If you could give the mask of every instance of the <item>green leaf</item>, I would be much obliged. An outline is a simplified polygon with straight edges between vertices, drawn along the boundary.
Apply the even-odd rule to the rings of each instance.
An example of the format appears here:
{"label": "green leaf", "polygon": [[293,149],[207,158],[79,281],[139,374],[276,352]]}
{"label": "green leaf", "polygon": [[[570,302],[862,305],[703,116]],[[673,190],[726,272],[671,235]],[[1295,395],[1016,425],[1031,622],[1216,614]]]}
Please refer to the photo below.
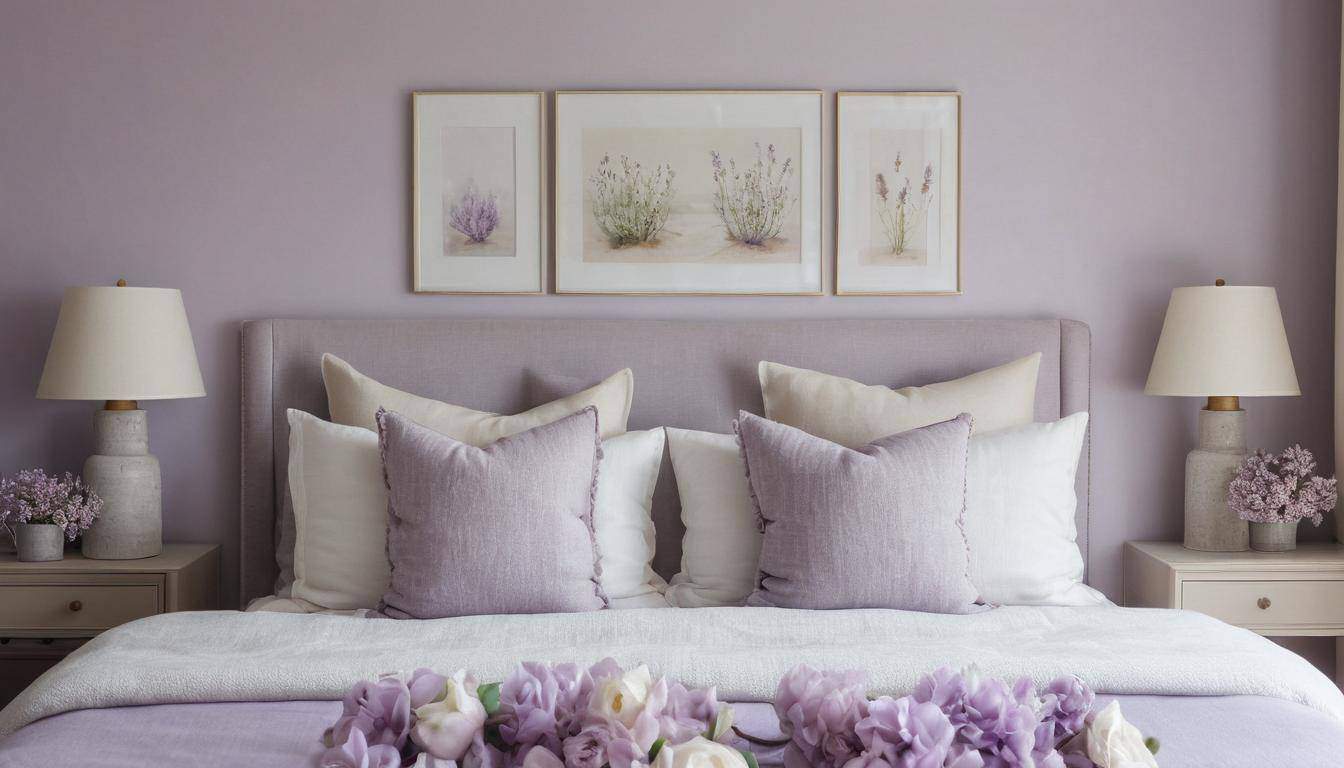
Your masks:
{"label": "green leaf", "polygon": [[500,683],[490,683],[478,686],[477,694],[488,715],[493,715],[498,711],[500,704]]}
{"label": "green leaf", "polygon": [[746,750],[739,750],[747,764],[749,768],[759,768],[759,765],[755,755],[751,752]]}
{"label": "green leaf", "polygon": [[1149,737],[1144,740],[1144,744],[1150,752],[1151,754],[1156,755],[1160,747],[1160,743],[1159,740],[1153,737]]}
{"label": "green leaf", "polygon": [[658,738],[652,745],[649,752],[649,761],[651,762],[654,760],[665,744],[666,740],[665,738]]}

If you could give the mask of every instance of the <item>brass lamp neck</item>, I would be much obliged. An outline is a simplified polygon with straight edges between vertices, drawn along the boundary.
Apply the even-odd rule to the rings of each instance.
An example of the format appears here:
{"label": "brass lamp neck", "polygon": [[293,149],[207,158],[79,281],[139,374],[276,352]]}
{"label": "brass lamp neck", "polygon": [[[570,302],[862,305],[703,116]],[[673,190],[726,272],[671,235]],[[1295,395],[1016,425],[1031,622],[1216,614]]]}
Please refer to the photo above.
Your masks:
{"label": "brass lamp neck", "polygon": [[104,410],[111,411],[130,411],[139,409],[138,402],[134,400],[105,400]]}
{"label": "brass lamp neck", "polygon": [[1204,410],[1213,411],[1237,411],[1241,410],[1238,396],[1209,396]]}

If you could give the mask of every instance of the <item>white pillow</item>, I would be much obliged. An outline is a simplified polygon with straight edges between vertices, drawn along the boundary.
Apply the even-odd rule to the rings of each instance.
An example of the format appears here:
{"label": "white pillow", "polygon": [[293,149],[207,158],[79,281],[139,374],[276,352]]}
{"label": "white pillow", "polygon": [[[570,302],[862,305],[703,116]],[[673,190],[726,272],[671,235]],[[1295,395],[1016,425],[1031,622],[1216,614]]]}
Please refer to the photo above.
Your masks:
{"label": "white pillow", "polygon": [[602,441],[603,457],[599,465],[596,503],[594,509],[594,529],[600,555],[601,585],[615,607],[620,607],[614,601],[653,596],[653,603],[641,602],[650,605],[659,603],[667,583],[653,570],[652,563],[656,546],[655,528],[651,515],[652,500],[662,460],[665,438],[663,429],[629,432]]}
{"label": "white pillow", "polygon": [[[1100,605],[1108,602],[1102,594],[1082,583],[1084,564],[1076,542],[1075,512],[1077,503],[1075,476],[1088,416],[1082,412],[1053,423],[1029,424],[993,433],[972,436],[968,460],[966,525],[972,581],[986,601],[1001,604],[1069,605]],[[682,566],[665,593],[669,604],[676,607],[741,605],[755,586],[762,535],[757,530],[741,453],[733,436],[668,428],[668,448],[677,480],[686,532],[683,542]]]}
{"label": "white pillow", "polygon": [[668,449],[675,474],[681,503],[681,514],[686,531],[683,541],[681,568],[666,591],[667,602],[674,607],[698,607],[742,605],[755,587],[762,534],[757,530],[745,469],[735,435],[667,428]]}
{"label": "white pillow", "polygon": [[970,550],[971,579],[986,602],[1019,605],[1100,605],[1108,602],[1102,594],[1083,583],[1084,562],[1076,542],[1075,514],[1077,505],[1075,477],[1088,421],[1088,413],[1077,413],[1055,422],[1031,424],[972,437],[968,461],[965,530]]}
{"label": "white pillow", "polygon": [[[376,433],[363,428],[334,424],[290,408],[290,486],[296,524],[295,575],[291,596],[327,609],[374,608],[388,586],[391,571],[386,555],[387,497]],[[665,441],[661,429],[629,433],[603,441],[603,458],[598,471],[598,491],[594,514],[594,530],[602,560],[602,586],[612,600],[612,607],[651,607],[661,604],[665,584],[652,569],[655,540],[650,510]]]}

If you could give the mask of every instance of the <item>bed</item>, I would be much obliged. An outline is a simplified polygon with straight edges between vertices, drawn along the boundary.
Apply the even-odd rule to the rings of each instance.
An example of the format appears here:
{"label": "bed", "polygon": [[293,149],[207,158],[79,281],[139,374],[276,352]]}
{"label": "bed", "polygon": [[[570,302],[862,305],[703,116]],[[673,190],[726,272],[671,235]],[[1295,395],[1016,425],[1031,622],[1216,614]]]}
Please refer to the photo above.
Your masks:
{"label": "bed", "polygon": [[[1158,761],[1165,766],[1331,764],[1344,749],[1344,695],[1304,660],[1264,639],[1194,613],[1147,609],[1006,607],[964,617],[878,610],[821,612],[762,608],[648,609],[559,615],[483,616],[427,621],[374,621],[357,617],[264,611],[173,614],[136,621],[94,639],[35,683],[0,714],[0,766],[29,766],[80,758],[97,765],[316,765],[320,734],[339,710],[338,699],[356,679],[425,665],[445,671],[467,666],[488,680],[522,660],[594,662],[609,654],[624,663],[648,662],[691,685],[717,685],[721,698],[739,703],[739,720],[762,736],[778,733],[768,702],[780,675],[796,663],[867,670],[873,692],[904,693],[919,675],[941,665],[975,664],[986,674],[1047,679],[1061,673],[1081,674],[1102,696],[1119,698],[1129,720],[1164,742]],[[918,384],[964,375],[1034,351],[1043,353],[1034,412],[1042,421],[1089,409],[1090,334],[1085,324],[1066,320],[828,320],[824,321],[360,320],[255,320],[242,328],[242,449],[238,607],[276,592],[291,531],[285,530],[288,407],[326,414],[319,356],[331,351],[391,385],[483,409],[510,413],[537,404],[540,378],[568,377],[579,388],[622,366],[636,371],[631,429],[673,426],[724,432],[738,408],[761,412],[755,365],[763,359],[828,371],[863,381]],[[670,577],[680,562],[681,527],[676,489],[665,461],[654,502],[658,572]],[[1077,477],[1079,546],[1086,560],[1090,509],[1087,451]],[[778,755],[764,749],[761,762],[769,765]]]}

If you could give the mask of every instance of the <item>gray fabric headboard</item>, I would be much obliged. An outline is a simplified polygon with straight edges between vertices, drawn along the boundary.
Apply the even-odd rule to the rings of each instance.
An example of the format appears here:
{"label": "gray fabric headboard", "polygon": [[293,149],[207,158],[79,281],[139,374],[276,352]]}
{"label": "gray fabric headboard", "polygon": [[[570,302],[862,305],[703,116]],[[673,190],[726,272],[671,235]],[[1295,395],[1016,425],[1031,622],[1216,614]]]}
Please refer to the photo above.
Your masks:
{"label": "gray fabric headboard", "polygon": [[[840,375],[868,383],[916,385],[958,377],[1038,351],[1043,353],[1036,402],[1036,420],[1051,420],[1089,408],[1090,331],[1083,322],[1048,319],[909,320],[904,319],[744,321],[525,319],[493,320],[435,319],[313,319],[247,321],[242,330],[241,601],[272,593],[276,577],[276,522],[287,492],[288,407],[328,417],[320,366],[321,353],[332,352],[388,385],[478,409],[509,413],[531,407],[529,378],[539,375],[572,377],[586,386],[625,366],[635,371],[635,394],[629,425],[632,430],[669,426],[726,432],[739,409],[762,412],[756,364],[763,359]],[[654,507],[658,536],[657,571],[669,577],[678,569],[682,531],[675,483],[665,460]],[[1078,540],[1086,560],[1088,537],[1088,452],[1086,448],[1078,476]]]}

